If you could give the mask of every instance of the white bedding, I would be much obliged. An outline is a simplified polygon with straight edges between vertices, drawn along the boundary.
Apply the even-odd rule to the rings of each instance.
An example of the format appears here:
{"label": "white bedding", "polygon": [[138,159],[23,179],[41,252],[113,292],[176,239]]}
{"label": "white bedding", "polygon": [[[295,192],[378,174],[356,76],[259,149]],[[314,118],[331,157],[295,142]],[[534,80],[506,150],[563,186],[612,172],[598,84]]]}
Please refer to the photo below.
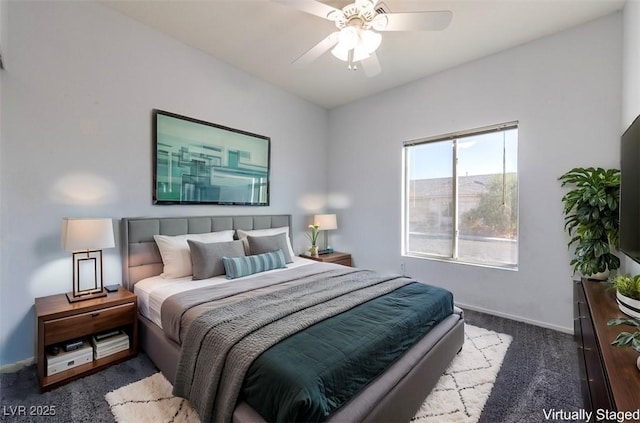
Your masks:
{"label": "white bedding", "polygon": [[[238,280],[259,277],[264,273],[256,273],[239,279],[229,280],[224,275],[202,280],[192,280],[192,276],[168,279],[159,275],[141,280],[135,284],[134,292],[138,297],[138,309],[139,313],[153,322],[160,327],[162,327],[161,318],[161,310],[164,300],[173,295],[182,292],[207,286],[211,286],[228,283],[233,283]],[[272,270],[268,272],[279,272],[317,262],[299,257],[293,257],[293,263],[289,263],[286,268]]]}

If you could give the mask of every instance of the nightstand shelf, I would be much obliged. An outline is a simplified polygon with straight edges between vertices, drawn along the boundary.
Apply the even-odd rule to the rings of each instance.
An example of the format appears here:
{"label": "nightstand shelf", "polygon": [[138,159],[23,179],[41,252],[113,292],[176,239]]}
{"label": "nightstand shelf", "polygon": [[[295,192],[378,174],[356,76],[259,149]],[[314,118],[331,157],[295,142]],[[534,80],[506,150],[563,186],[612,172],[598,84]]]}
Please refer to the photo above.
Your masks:
{"label": "nightstand shelf", "polygon": [[351,254],[347,253],[339,252],[335,252],[320,255],[317,257],[310,256],[305,254],[299,255],[304,258],[322,262],[325,262],[339,264],[346,266],[352,266],[352,261]]}
{"label": "nightstand shelf", "polygon": [[[72,303],[68,302],[65,294],[54,295],[46,297],[36,298],[35,305],[37,324],[37,357],[38,377],[41,390],[46,391],[76,379],[101,370],[110,365],[129,359],[137,354],[137,298],[133,293],[121,288],[116,292],[110,293],[105,297]],[[47,376],[47,370],[46,351],[48,347],[70,340],[87,337],[91,335],[114,329],[122,329],[129,335],[129,349],[108,356],[52,375]]]}

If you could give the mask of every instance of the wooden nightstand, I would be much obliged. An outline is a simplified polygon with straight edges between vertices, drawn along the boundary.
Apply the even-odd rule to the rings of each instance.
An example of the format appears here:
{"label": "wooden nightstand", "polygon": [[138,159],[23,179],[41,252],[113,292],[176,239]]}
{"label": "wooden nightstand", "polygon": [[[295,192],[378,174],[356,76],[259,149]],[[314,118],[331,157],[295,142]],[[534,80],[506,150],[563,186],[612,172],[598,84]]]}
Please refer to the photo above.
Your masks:
{"label": "wooden nightstand", "polygon": [[[69,303],[65,294],[54,295],[35,299],[35,309],[37,321],[37,364],[40,387],[42,391],[47,391],[73,380],[101,370],[110,365],[131,358],[137,354],[137,332],[138,328],[137,313],[137,296],[121,287],[117,292],[110,293],[105,297],[73,303]],[[46,351],[48,347],[67,341],[85,337],[113,329],[123,329],[129,336],[130,348],[91,362],[48,376],[47,371]]]}
{"label": "wooden nightstand", "polygon": [[320,255],[317,257],[310,256],[302,253],[301,257],[313,260],[322,262],[326,262],[340,264],[346,266],[352,266],[351,254],[347,253],[339,252],[335,252]]}

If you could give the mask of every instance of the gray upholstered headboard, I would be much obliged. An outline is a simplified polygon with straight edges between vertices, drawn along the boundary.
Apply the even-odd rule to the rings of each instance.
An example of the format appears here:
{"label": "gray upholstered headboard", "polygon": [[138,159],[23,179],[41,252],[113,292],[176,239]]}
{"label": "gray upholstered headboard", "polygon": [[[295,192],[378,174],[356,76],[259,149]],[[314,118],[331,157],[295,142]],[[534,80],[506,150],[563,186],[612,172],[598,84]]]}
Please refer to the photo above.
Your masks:
{"label": "gray upholstered headboard", "polygon": [[177,235],[203,233],[234,229],[249,230],[274,228],[287,226],[291,227],[291,215],[241,215],[239,216],[208,216],[186,217],[147,217],[123,218],[121,226],[122,236],[121,240],[122,245],[123,278],[122,283],[125,288],[132,291],[135,283],[145,278],[161,274],[163,270],[162,260],[159,251],[153,238],[154,235]]}

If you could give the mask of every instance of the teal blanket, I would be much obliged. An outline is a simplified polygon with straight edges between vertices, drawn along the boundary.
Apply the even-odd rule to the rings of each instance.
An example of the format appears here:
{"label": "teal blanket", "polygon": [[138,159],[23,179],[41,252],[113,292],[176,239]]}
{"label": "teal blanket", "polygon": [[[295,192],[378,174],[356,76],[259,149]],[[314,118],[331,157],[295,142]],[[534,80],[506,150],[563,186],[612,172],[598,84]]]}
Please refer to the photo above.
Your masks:
{"label": "teal blanket", "polygon": [[330,413],[340,407],[368,383],[388,367],[432,328],[453,312],[453,295],[444,289],[414,282],[316,324],[284,340],[265,351],[250,365],[240,396],[268,421],[288,422],[293,421],[321,421],[326,419]]}

